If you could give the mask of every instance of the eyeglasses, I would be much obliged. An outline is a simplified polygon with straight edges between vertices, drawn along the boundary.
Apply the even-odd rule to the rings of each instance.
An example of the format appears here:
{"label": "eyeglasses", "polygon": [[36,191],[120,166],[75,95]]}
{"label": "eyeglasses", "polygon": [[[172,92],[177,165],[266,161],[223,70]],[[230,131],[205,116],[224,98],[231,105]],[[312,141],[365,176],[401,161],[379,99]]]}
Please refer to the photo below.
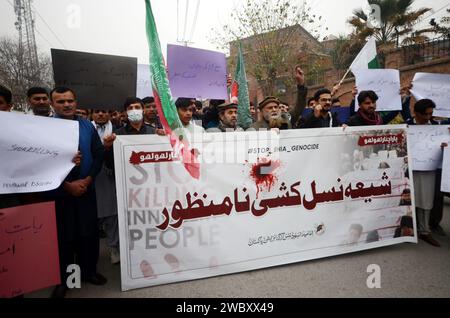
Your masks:
{"label": "eyeglasses", "polygon": [[109,113],[107,111],[103,110],[94,110],[94,113]]}

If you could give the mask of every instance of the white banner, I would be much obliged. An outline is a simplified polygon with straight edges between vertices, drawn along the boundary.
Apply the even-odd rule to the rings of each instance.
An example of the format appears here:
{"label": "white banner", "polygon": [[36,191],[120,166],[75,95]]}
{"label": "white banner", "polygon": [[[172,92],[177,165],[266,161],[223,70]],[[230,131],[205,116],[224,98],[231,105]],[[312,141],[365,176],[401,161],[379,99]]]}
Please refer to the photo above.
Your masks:
{"label": "white banner", "polygon": [[439,125],[411,125],[408,129],[408,136],[411,146],[412,170],[419,171],[434,171],[442,166],[443,153],[440,145],[444,142],[449,142],[450,140],[449,126]]}
{"label": "white banner", "polygon": [[[356,79],[356,85],[359,92],[363,91],[372,90],[377,94],[379,98],[377,102],[377,111],[394,111],[402,109],[402,105],[400,93],[400,74],[398,70],[388,69],[368,69],[366,70],[358,70],[355,75]],[[358,110],[360,108],[357,102],[354,109]]]}
{"label": "white banner", "polygon": [[434,111],[434,116],[445,117],[450,118],[450,74],[419,73],[416,73],[412,83],[413,87],[411,91],[414,96],[416,100],[426,99],[430,99],[434,101],[436,105],[436,109]]}
{"label": "white banner", "polygon": [[0,112],[0,119],[3,131],[0,135],[0,194],[39,192],[53,190],[59,186],[74,166],[73,160],[78,150],[79,129],[77,121],[49,118],[5,112]]}
{"label": "white banner", "polygon": [[272,132],[211,133],[194,135],[192,146],[198,151],[201,171],[199,180],[193,179],[173,152],[167,138],[158,136],[118,136],[114,145],[120,236],[122,289],[124,290],[252,270],[385,246],[405,242],[416,242],[412,180],[407,159],[406,126],[380,126],[375,128],[319,129],[283,131],[279,134]]}

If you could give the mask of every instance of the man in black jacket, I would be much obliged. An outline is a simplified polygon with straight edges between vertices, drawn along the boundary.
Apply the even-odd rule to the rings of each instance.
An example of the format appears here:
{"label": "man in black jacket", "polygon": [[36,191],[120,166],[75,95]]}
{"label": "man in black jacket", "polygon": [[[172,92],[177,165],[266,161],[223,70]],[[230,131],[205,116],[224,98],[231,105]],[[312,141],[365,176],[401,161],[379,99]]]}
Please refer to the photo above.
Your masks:
{"label": "man in black jacket", "polygon": [[339,119],[337,113],[332,114],[330,110],[331,108],[332,100],[331,91],[325,88],[324,88],[317,91],[314,96],[316,103],[313,114],[306,118],[305,122],[299,128],[323,128],[340,127],[342,124]]}
{"label": "man in black jacket", "polygon": [[[402,111],[391,111],[379,113],[376,111],[378,96],[374,91],[362,91],[358,96],[359,109],[355,114],[353,114],[355,101],[353,100],[350,106],[350,110],[352,117],[348,120],[347,125],[350,126],[363,126],[384,125],[388,124],[397,116],[400,112],[405,121],[411,117],[409,108],[410,102],[410,97],[408,96],[404,97],[402,103]],[[355,97],[358,93],[356,86],[352,92]]]}

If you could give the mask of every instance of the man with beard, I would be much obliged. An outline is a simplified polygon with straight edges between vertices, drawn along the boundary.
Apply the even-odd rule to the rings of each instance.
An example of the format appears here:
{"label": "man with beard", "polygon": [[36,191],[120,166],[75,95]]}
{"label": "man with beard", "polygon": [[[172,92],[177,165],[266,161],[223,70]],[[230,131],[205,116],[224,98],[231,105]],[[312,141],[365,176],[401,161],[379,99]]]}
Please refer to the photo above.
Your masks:
{"label": "man with beard", "polygon": [[50,102],[48,93],[46,89],[41,87],[31,87],[27,92],[28,102],[33,112],[33,114],[37,116],[50,117],[52,116],[51,111]]}
{"label": "man with beard", "polygon": [[277,98],[273,97],[267,97],[262,101],[260,102],[258,107],[261,112],[261,119],[253,124],[248,130],[266,130],[274,128],[285,129],[290,129],[293,127],[289,121],[285,120],[281,117],[280,102]]}
{"label": "man with beard", "polygon": [[340,127],[342,124],[339,119],[337,113],[332,114],[331,112],[332,98],[331,91],[325,88],[317,91],[314,96],[314,99],[316,103],[313,113],[308,117],[306,118],[304,123],[300,125],[300,128],[323,128]]}
{"label": "man with beard", "polygon": [[243,131],[243,129],[237,125],[237,111],[238,105],[234,103],[225,103],[218,106],[219,117],[220,121],[218,128],[211,128],[206,131],[208,132],[224,132]]}
{"label": "man with beard", "polygon": [[402,96],[402,111],[389,111],[380,113],[376,112],[376,103],[379,97],[374,91],[363,91],[358,95],[357,87],[353,87],[352,94],[354,96],[359,95],[357,99],[360,108],[359,108],[358,112],[354,113],[355,106],[355,102],[353,99],[350,108],[350,113],[352,117],[348,120],[347,125],[350,126],[361,126],[384,125],[389,124],[399,113],[405,121],[411,118],[410,107],[410,96]]}

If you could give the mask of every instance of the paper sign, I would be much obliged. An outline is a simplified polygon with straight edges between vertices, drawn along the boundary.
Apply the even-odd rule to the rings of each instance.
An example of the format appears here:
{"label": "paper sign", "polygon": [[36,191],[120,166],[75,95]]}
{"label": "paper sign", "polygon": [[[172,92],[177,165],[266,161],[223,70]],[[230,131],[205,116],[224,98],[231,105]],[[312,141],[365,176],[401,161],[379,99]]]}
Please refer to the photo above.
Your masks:
{"label": "paper sign", "polygon": [[228,99],[227,92],[227,83],[226,58],[224,53],[217,52],[176,45],[168,45],[168,68],[169,80],[172,96],[202,99]]}
{"label": "paper sign", "polygon": [[416,73],[412,83],[413,87],[411,91],[414,96],[417,100],[426,99],[430,99],[434,101],[436,105],[436,109],[434,111],[434,116],[445,117],[450,117],[450,74],[417,73]]}
{"label": "paper sign", "polygon": [[60,274],[54,201],[38,204],[9,208],[0,210],[0,298],[7,298],[13,297],[44,288],[60,284]]}
{"label": "paper sign", "polygon": [[137,90],[136,95],[137,97],[142,99],[146,97],[150,97],[153,96],[152,85],[151,86],[150,74],[150,70],[149,65],[143,64],[138,64],[137,73]]}
{"label": "paper sign", "polygon": [[[388,69],[370,69],[366,70],[358,70],[356,74],[356,85],[359,92],[370,90],[374,91],[378,96],[379,98],[377,102],[377,111],[396,111],[402,109],[402,105],[400,93],[400,74],[398,70]],[[360,108],[357,102],[355,108],[356,111]]]}
{"label": "paper sign", "polygon": [[65,86],[74,90],[77,95],[78,105],[82,108],[114,110],[113,109],[122,111],[125,98],[136,95],[137,69],[137,58],[98,54],[53,49],[51,50],[54,76],[56,86]]}
{"label": "paper sign", "polygon": [[442,154],[441,143],[450,141],[450,134],[448,128],[450,126],[438,125],[411,125],[408,130],[408,139],[411,147],[412,165],[412,169],[416,171],[433,171],[441,167],[442,161]]}
{"label": "paper sign", "polygon": [[0,118],[3,133],[0,134],[0,194],[11,193],[23,193],[47,191],[57,188],[66,177],[75,165],[72,161],[78,150],[79,130],[77,121],[11,113],[7,112],[0,112]]}

